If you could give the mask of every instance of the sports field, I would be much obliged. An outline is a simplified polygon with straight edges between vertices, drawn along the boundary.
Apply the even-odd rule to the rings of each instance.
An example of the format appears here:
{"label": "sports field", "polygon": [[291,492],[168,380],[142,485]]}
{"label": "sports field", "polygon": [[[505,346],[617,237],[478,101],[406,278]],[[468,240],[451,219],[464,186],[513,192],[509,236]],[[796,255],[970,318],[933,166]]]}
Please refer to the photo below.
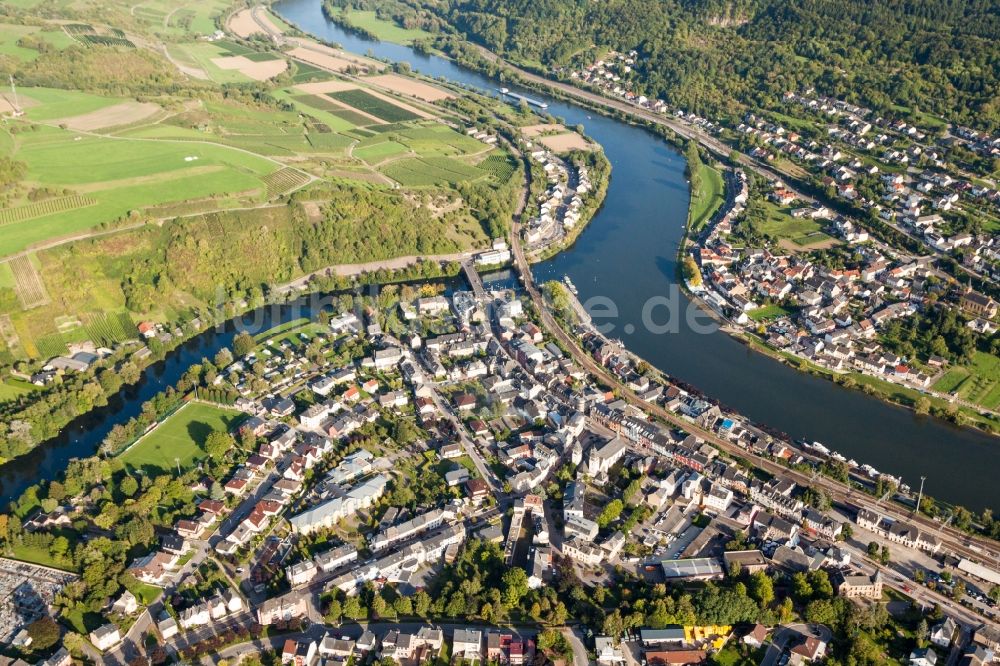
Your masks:
{"label": "sports field", "polygon": [[209,435],[215,431],[229,431],[244,417],[239,411],[227,410],[199,403],[185,405],[119,456],[126,466],[133,469],[176,469],[178,463],[182,470],[189,469],[206,457],[203,447]]}

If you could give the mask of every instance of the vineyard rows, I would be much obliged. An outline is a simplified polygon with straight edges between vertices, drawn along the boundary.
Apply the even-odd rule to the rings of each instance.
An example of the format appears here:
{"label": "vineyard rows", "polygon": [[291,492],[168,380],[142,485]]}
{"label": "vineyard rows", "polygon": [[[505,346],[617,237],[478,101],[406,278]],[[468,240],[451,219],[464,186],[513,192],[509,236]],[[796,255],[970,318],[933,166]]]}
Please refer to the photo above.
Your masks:
{"label": "vineyard rows", "polygon": [[9,264],[16,280],[15,290],[23,308],[27,309],[41,305],[48,301],[48,296],[41,279],[27,255],[19,255],[10,259]]}
{"label": "vineyard rows", "polygon": [[86,328],[88,335],[94,343],[100,346],[111,347],[117,344],[137,337],[135,325],[127,313],[92,313],[86,317]]}
{"label": "vineyard rows", "polygon": [[294,169],[286,167],[279,170],[267,176],[262,179],[266,186],[267,196],[269,199],[285,193],[297,188],[308,182],[308,177]]}
{"label": "vineyard rows", "polygon": [[97,203],[95,199],[78,195],[73,195],[64,197],[53,198],[41,201],[0,210],[0,226],[13,223],[20,222],[52,214],[93,205]]}
{"label": "vineyard rows", "polygon": [[479,168],[485,171],[502,183],[506,183],[514,173],[516,167],[509,157],[503,154],[494,154],[489,156],[478,165]]}
{"label": "vineyard rows", "polygon": [[91,44],[107,46],[116,46],[128,48],[135,48],[135,44],[126,38],[101,35],[87,34],[77,36],[79,39],[86,43]]}

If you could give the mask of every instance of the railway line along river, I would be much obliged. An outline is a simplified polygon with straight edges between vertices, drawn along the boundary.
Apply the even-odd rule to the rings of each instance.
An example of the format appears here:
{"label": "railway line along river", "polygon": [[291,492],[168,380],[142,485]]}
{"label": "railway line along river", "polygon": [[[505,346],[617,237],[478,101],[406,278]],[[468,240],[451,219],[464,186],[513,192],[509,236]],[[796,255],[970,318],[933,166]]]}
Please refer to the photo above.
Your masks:
{"label": "railway line along river", "polygon": [[[683,237],[689,199],[683,158],[663,141],[644,130],[532,91],[517,91],[548,103],[547,111],[572,125],[581,124],[603,147],[612,165],[612,179],[604,205],[572,247],[534,268],[538,281],[570,275],[583,302],[612,304],[617,316],[603,319],[628,348],[668,374],[695,387],[756,422],[798,437],[816,440],[850,458],[900,477],[915,488],[926,475],[925,493],[979,511],[987,506],[1000,511],[1000,491],[994,481],[1000,462],[1000,439],[970,429],[961,429],[800,372],[753,351],[721,331],[706,332],[688,319],[694,307],[676,285],[676,256]],[[147,372],[140,384],[122,391],[107,408],[76,420],[61,436],[21,458],[0,466],[0,499],[10,500],[34,482],[57,475],[72,457],[92,455],[113,425],[136,415],[142,402],[178,379],[186,368],[232,343],[233,328],[211,330],[171,354],[166,361]],[[283,0],[273,6],[274,11],[303,30],[358,53],[373,52],[376,57],[408,62],[418,72],[493,93],[502,84],[440,57],[423,55],[406,46],[364,40],[326,20],[319,0]]]}

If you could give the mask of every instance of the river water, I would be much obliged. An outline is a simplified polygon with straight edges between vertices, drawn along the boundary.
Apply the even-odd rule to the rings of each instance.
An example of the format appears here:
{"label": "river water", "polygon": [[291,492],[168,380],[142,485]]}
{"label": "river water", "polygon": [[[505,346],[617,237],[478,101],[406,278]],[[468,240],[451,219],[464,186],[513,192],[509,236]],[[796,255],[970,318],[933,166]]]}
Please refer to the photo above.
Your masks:
{"label": "river water", "polygon": [[[898,476],[916,489],[921,475],[927,476],[925,493],[978,510],[988,506],[1000,511],[1000,491],[993,480],[1000,467],[1000,439],[915,414],[792,369],[747,348],[722,332],[703,332],[705,318],[690,319],[698,311],[676,287],[676,258],[690,198],[681,155],[646,131],[531,91],[522,91],[549,103],[548,112],[572,125],[581,124],[603,147],[614,169],[605,204],[573,247],[534,268],[537,280],[571,276],[582,301],[606,314],[613,307],[617,314],[594,321],[612,326],[610,335],[621,338],[629,348],[665,372],[696,387],[752,419],[797,437],[817,440],[847,456]],[[138,413],[141,403],[177,380],[188,366],[231,344],[235,326],[197,337],[150,371],[139,385],[123,391],[108,409],[76,421],[60,437],[0,469],[0,499],[11,499],[32,483],[59,473],[71,457],[91,455],[113,425]],[[324,19],[319,0],[284,0],[273,6],[277,13],[304,30],[355,52],[409,63],[418,72],[493,93],[502,84],[439,57],[421,55],[402,45],[362,40]],[[276,323],[292,315],[287,307],[264,315]]]}

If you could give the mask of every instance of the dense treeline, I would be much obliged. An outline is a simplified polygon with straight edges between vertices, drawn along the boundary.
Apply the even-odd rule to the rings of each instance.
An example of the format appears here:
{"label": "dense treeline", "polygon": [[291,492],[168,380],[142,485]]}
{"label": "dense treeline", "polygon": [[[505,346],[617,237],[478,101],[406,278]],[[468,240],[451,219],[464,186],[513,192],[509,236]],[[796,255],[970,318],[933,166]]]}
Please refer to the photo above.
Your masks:
{"label": "dense treeline", "polygon": [[966,325],[967,320],[953,307],[935,307],[921,313],[917,316],[901,320],[895,320],[889,323],[882,335],[882,339],[888,348],[901,355],[913,359],[925,360],[932,356],[940,356],[954,363],[969,363],[978,348],[987,353],[996,354],[1000,353],[1000,335],[993,335],[991,339],[982,338]]}
{"label": "dense treeline", "polygon": [[[379,0],[325,0],[322,6],[327,17],[344,26],[361,34],[368,33],[368,31],[352,24],[350,17],[351,10],[374,11],[379,19],[390,21],[402,27],[409,29],[421,29],[433,32],[440,30],[444,27],[444,21],[430,11],[401,4],[380,2]],[[368,34],[377,40],[377,35]]]}
{"label": "dense treeline", "polygon": [[767,105],[785,91],[815,86],[820,92],[860,102],[886,113],[899,113],[898,105],[989,128],[1000,127],[1000,54],[994,45],[1000,37],[1000,22],[989,0],[953,3],[943,0],[867,3],[856,0],[808,0],[798,3],[775,0],[746,0],[736,3],[713,0],[613,0],[596,4],[582,0],[450,0],[442,12],[459,31],[486,46],[526,65],[558,66],[589,63],[597,52],[590,46],[639,51],[638,79],[644,91],[687,109],[711,115],[737,114],[745,104]]}

